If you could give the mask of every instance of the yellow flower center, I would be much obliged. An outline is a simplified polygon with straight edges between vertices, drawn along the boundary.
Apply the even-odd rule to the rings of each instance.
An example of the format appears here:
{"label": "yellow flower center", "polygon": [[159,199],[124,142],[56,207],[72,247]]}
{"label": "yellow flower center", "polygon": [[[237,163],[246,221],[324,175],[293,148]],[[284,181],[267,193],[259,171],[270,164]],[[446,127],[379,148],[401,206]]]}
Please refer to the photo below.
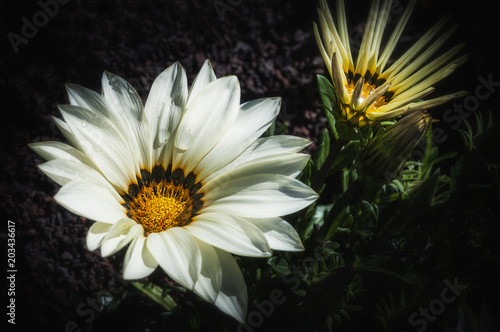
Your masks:
{"label": "yellow flower center", "polygon": [[127,215],[132,219],[143,226],[145,236],[154,233],[158,233],[166,230],[172,227],[181,227],[190,223],[192,219],[203,206],[202,198],[203,194],[197,192],[201,187],[201,183],[194,182],[196,177],[192,172],[185,178],[184,173],[180,168],[171,173],[171,166],[165,171],[162,166],[155,166],[152,173],[145,170],[141,171],[141,177],[138,177],[137,183],[130,184],[127,194],[122,195],[125,201],[124,205],[128,211]]}
{"label": "yellow flower center", "polygon": [[130,203],[129,213],[131,218],[143,226],[146,233],[160,232],[172,227],[182,225],[184,221],[182,215],[188,203],[187,199],[182,191],[178,193],[174,190],[161,184],[157,184],[154,188],[150,187],[145,187],[141,193]]}
{"label": "yellow flower center", "polygon": [[[392,93],[386,93],[377,98],[367,109],[352,109],[350,105],[344,105],[342,116],[348,121],[352,122],[355,126],[361,127],[367,124],[373,125],[375,122],[367,118],[366,113],[374,111],[379,107],[387,104],[391,100]],[[357,103],[360,104],[370,96],[379,86],[383,84],[383,80],[373,81],[376,77],[372,77],[368,72],[358,97]],[[357,75],[355,76],[349,71],[347,82],[345,86],[350,100],[352,100],[356,84],[361,77]]]}

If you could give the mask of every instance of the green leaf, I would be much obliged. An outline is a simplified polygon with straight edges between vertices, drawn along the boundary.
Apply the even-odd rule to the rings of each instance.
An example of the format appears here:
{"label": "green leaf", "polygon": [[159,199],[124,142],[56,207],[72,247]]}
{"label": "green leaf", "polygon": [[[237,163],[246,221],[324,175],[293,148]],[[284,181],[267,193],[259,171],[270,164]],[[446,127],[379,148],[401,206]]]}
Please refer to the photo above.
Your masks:
{"label": "green leaf", "polygon": [[344,121],[338,121],[336,124],[336,129],[340,138],[346,140],[351,141],[356,140],[360,140],[362,137],[358,132],[357,128],[352,124],[350,122]]}
{"label": "green leaf", "polygon": [[171,296],[167,294],[167,290],[160,287],[152,283],[147,283],[139,281],[132,281],[132,285],[159,304],[168,311],[171,311],[177,307],[177,304]]}
{"label": "green leaf", "polygon": [[333,202],[332,204],[324,205],[318,205],[315,209],[310,221],[309,222],[304,232],[304,234],[303,238],[310,238],[308,237],[312,234],[314,227],[314,225],[323,226],[325,219],[325,217],[328,213],[333,205]]}
{"label": "green leaf", "polygon": [[317,79],[318,87],[320,94],[320,98],[323,105],[327,111],[332,112],[337,104],[337,98],[334,87],[330,81],[325,77],[321,75],[317,75]]}
{"label": "green leaf", "polygon": [[360,145],[358,141],[351,141],[343,147],[343,148],[335,160],[330,171],[332,174],[340,170],[349,166],[353,163],[357,156],[360,149]]}
{"label": "green leaf", "polygon": [[330,139],[328,130],[325,129],[323,132],[321,137],[319,146],[315,156],[315,164],[316,170],[319,170],[324,163],[326,159],[328,156],[330,149]]}
{"label": "green leaf", "polygon": [[278,256],[272,256],[268,261],[268,263],[274,271],[279,273],[283,275],[287,275],[293,272],[290,270],[288,262],[282,257]]}

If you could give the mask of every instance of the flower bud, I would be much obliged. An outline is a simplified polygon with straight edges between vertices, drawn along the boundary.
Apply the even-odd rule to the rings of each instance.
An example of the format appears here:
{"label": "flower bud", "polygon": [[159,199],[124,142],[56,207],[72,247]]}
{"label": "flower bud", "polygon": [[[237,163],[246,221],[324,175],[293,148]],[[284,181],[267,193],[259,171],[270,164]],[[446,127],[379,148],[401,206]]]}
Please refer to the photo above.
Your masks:
{"label": "flower bud", "polygon": [[362,174],[376,179],[383,180],[388,183],[399,176],[405,163],[412,152],[424,136],[432,121],[432,117],[425,111],[417,111],[408,115],[389,127],[384,131],[380,133],[362,149],[358,156],[358,170]]}

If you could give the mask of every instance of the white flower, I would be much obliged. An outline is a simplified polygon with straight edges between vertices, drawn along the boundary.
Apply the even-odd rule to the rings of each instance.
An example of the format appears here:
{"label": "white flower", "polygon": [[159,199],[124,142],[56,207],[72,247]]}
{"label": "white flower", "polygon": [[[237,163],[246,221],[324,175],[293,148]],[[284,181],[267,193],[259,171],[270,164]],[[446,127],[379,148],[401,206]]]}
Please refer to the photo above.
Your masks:
{"label": "white flower", "polygon": [[434,91],[432,85],[448,76],[467,59],[466,55],[450,61],[463,47],[463,44],[458,45],[429,62],[431,58],[451,36],[456,26],[440,33],[447,19],[441,19],[396,61],[386,68],[388,62],[407,23],[416,1],[410,1],[397,24],[382,49],[382,40],[391,9],[392,0],[373,0],[356,61],[353,61],[343,0],[336,0],[337,26],[336,26],[326,0],[320,0],[318,11],[320,27],[313,23],[314,31],[317,43],[333,82],[340,105],[342,118],[360,127],[366,124],[375,124],[382,120],[388,119],[414,111],[431,108],[458,97],[465,96],[466,92],[459,92],[423,101],[419,100]]}
{"label": "white flower", "polygon": [[292,226],[279,217],[301,210],[318,197],[310,188],[295,179],[310,158],[298,152],[310,143],[306,140],[291,136],[258,137],[271,125],[280,108],[280,98],[253,100],[240,105],[240,88],[237,78],[233,76],[217,79],[207,60],[188,91],[185,69],[177,62],[165,70],[154,82],[145,106],[131,85],[118,76],[105,72],[102,79],[103,95],[79,86],[67,85],[70,103],[59,107],[64,120],[54,118],[58,127],[73,146],[57,142],[34,143],[29,146],[48,161],[38,167],[62,187],[55,197],[57,202],[74,213],[96,221],[89,229],[86,242],[91,251],[100,247],[103,256],[110,256],[129,244],[124,260],[124,279],[140,279],[148,276],[159,266],[174,280],[240,321],[244,321],[247,305],[247,292],[241,271],[231,254],[256,257],[269,257],[274,249],[292,251],[303,250],[300,238]]}

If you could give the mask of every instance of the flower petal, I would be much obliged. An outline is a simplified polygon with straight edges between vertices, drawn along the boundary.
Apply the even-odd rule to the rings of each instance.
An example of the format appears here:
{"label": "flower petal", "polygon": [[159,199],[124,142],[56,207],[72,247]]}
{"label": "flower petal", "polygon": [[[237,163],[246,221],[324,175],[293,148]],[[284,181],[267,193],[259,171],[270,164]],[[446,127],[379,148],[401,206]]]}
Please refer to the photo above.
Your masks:
{"label": "flower petal", "polygon": [[281,102],[281,98],[266,98],[251,101],[241,105],[240,110],[234,122],[228,131],[207,155],[198,164],[196,172],[201,180],[226,165],[233,160],[240,154],[264,132],[273,122],[279,111]]}
{"label": "flower petal", "polygon": [[92,161],[88,158],[85,154],[71,146],[61,142],[53,141],[48,141],[44,142],[39,142],[27,144],[30,148],[45,159],[47,160],[58,159],[70,160],[79,161],[85,164],[89,165],[93,165]]}
{"label": "flower petal", "polygon": [[218,171],[219,174],[238,165],[242,164],[249,161],[277,154],[290,153],[298,152],[308,146],[311,142],[305,139],[293,136],[283,135],[267,137],[258,139],[253,143],[233,161]]}
{"label": "flower petal", "polygon": [[90,251],[93,251],[100,247],[104,238],[113,225],[108,223],[94,222],[90,228],[87,234],[86,241],[87,246]]}
{"label": "flower petal", "polygon": [[142,168],[145,166],[148,168],[152,167],[152,149],[150,146],[150,139],[149,135],[150,131],[141,100],[135,89],[125,80],[118,76],[106,71],[102,77],[102,82],[103,94],[110,106],[110,117],[121,133],[121,135],[131,148],[131,152],[134,153],[134,159],[137,163],[136,168]]}
{"label": "flower petal", "polygon": [[304,249],[300,237],[294,227],[284,220],[280,218],[267,218],[263,219],[246,219],[248,220],[262,231],[272,249],[287,251],[303,251]]}
{"label": "flower petal", "polygon": [[81,151],[83,150],[79,144],[78,141],[71,131],[69,127],[66,122],[58,118],[53,116],[52,118],[57,127],[60,131],[67,139],[72,146]]}
{"label": "flower petal", "polygon": [[103,240],[101,247],[101,256],[106,257],[112,255],[120,250],[128,244],[142,231],[142,227],[132,220],[128,218],[124,218],[113,225],[113,226]]}
{"label": "flower petal", "polygon": [[280,175],[266,174],[248,176],[225,182],[213,189],[205,195],[205,206],[203,212],[222,212],[230,213],[244,217],[255,218],[267,218],[287,215],[300,210],[311,204],[318,196],[313,190],[301,182],[292,178]]}
{"label": "flower petal", "polygon": [[189,105],[196,95],[204,86],[213,81],[217,79],[210,62],[207,58],[204,63],[202,67],[197,75],[194,80],[191,86],[188,97],[187,106]]}
{"label": "flower petal", "polygon": [[134,280],[144,278],[150,275],[156,268],[159,265],[145,244],[147,238],[143,234],[143,229],[141,225],[141,231],[135,234],[135,237],[126,252],[123,265],[123,278],[129,280]]}
{"label": "flower petal", "polygon": [[126,210],[107,189],[97,184],[90,182],[86,182],[75,180],[67,184],[61,188],[54,198],[58,203],[70,211],[74,213],[92,220],[113,224],[119,221],[125,216]]}
{"label": "flower petal", "polygon": [[80,107],[91,111],[91,113],[97,113],[103,116],[109,117],[108,116],[110,112],[109,105],[104,97],[96,92],[87,88],[78,85],[70,84],[66,84],[66,89],[68,94],[69,100],[71,105]]}
{"label": "flower petal", "polygon": [[239,217],[230,215],[223,213],[205,213],[196,216],[190,224],[184,227],[185,230],[200,240],[220,249],[239,255],[253,257],[267,257],[271,256],[271,250],[261,230],[247,221]]}
{"label": "flower petal", "polygon": [[131,158],[132,153],[108,118],[98,113],[88,111],[78,106],[63,105],[59,107],[64,118],[85,152],[97,166],[110,182],[121,189],[126,190],[129,182],[135,180],[135,176],[138,171],[135,166]]}
{"label": "flower petal", "polygon": [[297,153],[284,153],[286,154],[273,155],[267,156],[252,160],[236,166],[224,172],[217,172],[207,178],[206,183],[201,190],[205,192],[210,192],[216,187],[225,182],[231,181],[235,179],[252,175],[267,174],[280,174],[286,176],[294,177],[298,176],[307,163],[310,157],[309,155]]}
{"label": "flower petal", "polygon": [[147,246],[154,258],[163,269],[172,279],[188,289],[193,291],[193,289],[201,270],[202,257],[197,243],[190,234],[180,227],[174,227],[159,233],[152,233],[148,235],[147,242]]}
{"label": "flower petal", "polygon": [[247,290],[243,276],[239,267],[232,256],[232,255],[222,250],[215,248],[218,255],[222,270],[222,282],[220,291],[214,304],[222,311],[238,320],[239,322],[244,323],[248,305],[247,303],[248,299]]}
{"label": "flower petal", "polygon": [[187,80],[186,74],[182,66],[177,61],[175,63],[162,72],[154,81],[147,99],[144,109],[148,120],[150,124],[150,128],[153,132],[151,139],[154,139],[154,147],[158,148],[165,144],[174,133],[177,126],[184,111],[188,95]]}
{"label": "flower petal", "polygon": [[123,203],[123,199],[104,177],[94,169],[76,160],[54,159],[39,165],[40,170],[46,174],[47,176],[60,185],[63,186],[72,181],[77,180],[92,182],[106,188],[114,197],[118,202]]}
{"label": "flower petal", "polygon": [[233,76],[218,79],[204,86],[189,105],[181,121],[174,141],[175,149],[174,154],[173,169],[178,167],[183,168],[186,173],[191,172],[197,164],[224,135],[233,123],[239,111],[240,89],[237,78]]}
{"label": "flower petal", "polygon": [[217,253],[212,246],[202,241],[196,241],[200,249],[202,260],[201,271],[194,286],[194,292],[207,301],[214,303],[220,290],[222,277],[222,271]]}

